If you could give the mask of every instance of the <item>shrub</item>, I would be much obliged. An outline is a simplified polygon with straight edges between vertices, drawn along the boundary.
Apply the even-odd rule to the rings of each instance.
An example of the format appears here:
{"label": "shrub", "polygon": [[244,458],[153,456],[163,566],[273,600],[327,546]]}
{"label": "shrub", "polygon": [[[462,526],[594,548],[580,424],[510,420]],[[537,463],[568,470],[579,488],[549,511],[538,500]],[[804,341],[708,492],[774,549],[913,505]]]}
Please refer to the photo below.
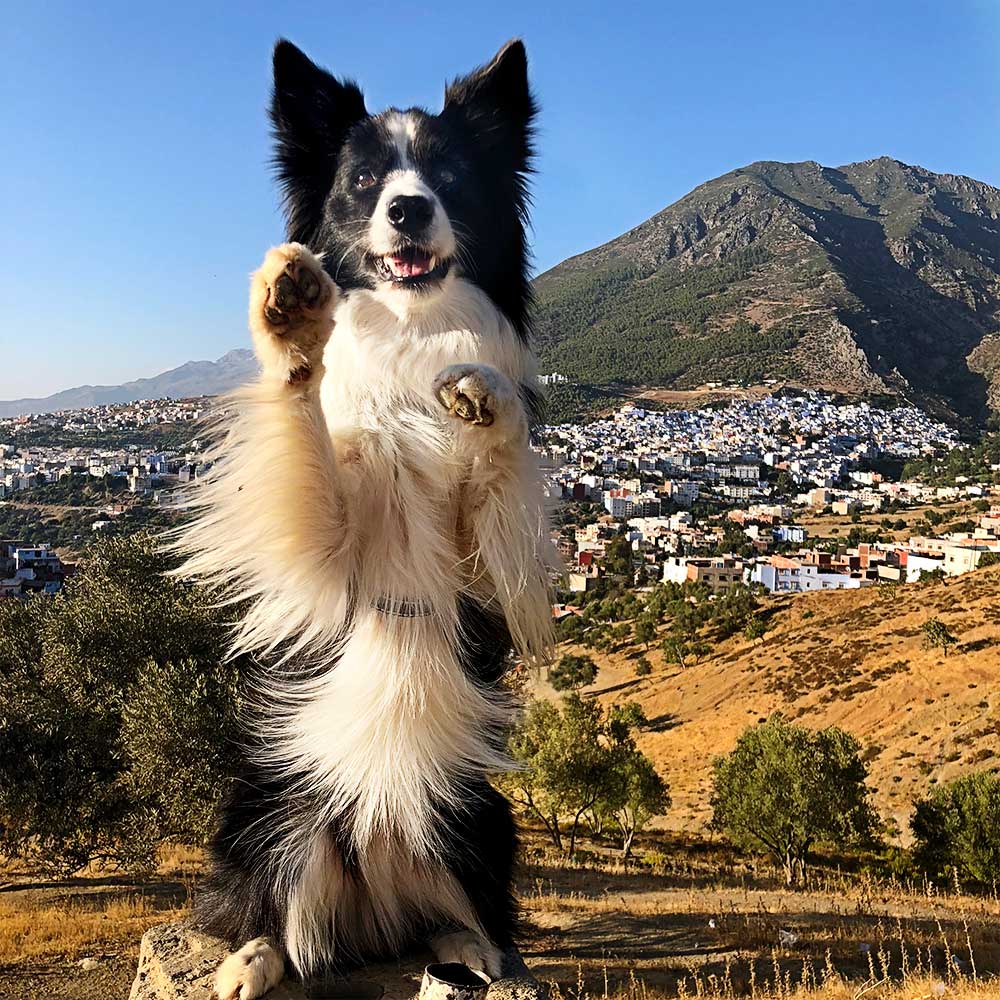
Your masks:
{"label": "shrub", "polygon": [[763,723],[745,730],[732,753],[715,759],[713,766],[713,826],[724,831],[739,846],[768,850],[783,869],[787,885],[801,884],[805,879],[807,853],[818,840],[840,846],[871,840],[876,818],[868,800],[867,771],[857,740],[836,727],[815,731],[786,722],[776,714]]}
{"label": "shrub", "polygon": [[932,877],[946,877],[955,869],[962,876],[984,884],[993,884],[1000,867],[1000,775],[981,773],[963,777],[935,789],[929,797],[917,803],[910,824],[915,839],[914,858],[922,870]]}
{"label": "shrub", "polygon": [[529,704],[522,721],[510,737],[509,752],[520,768],[500,778],[509,796],[544,825],[557,849],[564,850],[572,858],[581,821],[587,814],[593,817],[592,827],[600,830],[610,821],[621,832],[623,851],[627,857],[636,834],[650,819],[670,806],[666,786],[634,743],[633,731],[647,721],[640,708],[631,702],[613,707],[607,714],[596,700],[584,700],[576,693],[564,696],[561,706],[535,700]]}
{"label": "shrub", "polygon": [[0,604],[0,852],[32,855],[64,871],[74,871],[96,857],[135,867],[151,862],[156,843],[165,836],[200,841],[208,834],[216,801],[231,769],[237,715],[239,664],[220,660],[221,631],[199,592],[163,574],[168,565],[149,537],[102,541],[92,549],[78,572],[57,597]]}
{"label": "shrub", "polygon": [[936,616],[923,623],[920,630],[923,634],[925,647],[929,649],[939,648],[943,655],[947,656],[949,649],[959,641]]}
{"label": "shrub", "polygon": [[547,674],[549,682],[556,691],[563,691],[574,690],[592,684],[597,677],[598,669],[594,661],[590,656],[567,654],[549,669]]}

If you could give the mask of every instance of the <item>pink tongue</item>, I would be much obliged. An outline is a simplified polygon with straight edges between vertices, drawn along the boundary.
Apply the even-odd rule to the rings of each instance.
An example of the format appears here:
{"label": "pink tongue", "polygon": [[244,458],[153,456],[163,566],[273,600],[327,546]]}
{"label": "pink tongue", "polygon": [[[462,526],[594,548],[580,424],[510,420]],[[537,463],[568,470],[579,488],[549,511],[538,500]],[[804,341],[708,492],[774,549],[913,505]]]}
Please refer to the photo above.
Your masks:
{"label": "pink tongue", "polygon": [[412,251],[404,255],[395,255],[391,258],[394,273],[403,277],[409,277],[423,275],[429,271],[430,257],[424,253]]}

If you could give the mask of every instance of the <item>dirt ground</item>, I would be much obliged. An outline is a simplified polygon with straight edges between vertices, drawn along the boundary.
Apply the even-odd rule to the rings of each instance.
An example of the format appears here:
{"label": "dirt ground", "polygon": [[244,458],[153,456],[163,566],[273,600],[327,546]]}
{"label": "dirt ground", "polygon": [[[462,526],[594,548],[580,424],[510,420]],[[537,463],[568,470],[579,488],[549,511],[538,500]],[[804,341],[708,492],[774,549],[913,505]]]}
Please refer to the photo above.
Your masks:
{"label": "dirt ground", "polygon": [[[860,877],[826,872],[807,893],[783,890],[769,873],[736,867],[712,850],[694,850],[654,836],[643,844],[641,868],[626,869],[586,853],[592,863],[571,866],[552,856],[539,838],[531,836],[519,886],[525,919],[522,954],[539,979],[557,984],[556,996],[574,1000],[617,996],[634,1000],[661,996],[782,997],[825,990],[825,995],[853,997],[864,982],[877,982],[883,995],[897,989],[904,970],[913,988],[934,996],[994,995],[971,979],[1000,971],[1000,901],[945,893],[911,892]],[[155,922],[178,919],[189,905],[198,855],[191,851],[185,865],[163,866],[151,879],[137,880],[97,873],[61,880],[43,880],[24,870],[9,870],[0,889],[0,999],[5,1000],[125,1000],[132,980],[141,932]]]}

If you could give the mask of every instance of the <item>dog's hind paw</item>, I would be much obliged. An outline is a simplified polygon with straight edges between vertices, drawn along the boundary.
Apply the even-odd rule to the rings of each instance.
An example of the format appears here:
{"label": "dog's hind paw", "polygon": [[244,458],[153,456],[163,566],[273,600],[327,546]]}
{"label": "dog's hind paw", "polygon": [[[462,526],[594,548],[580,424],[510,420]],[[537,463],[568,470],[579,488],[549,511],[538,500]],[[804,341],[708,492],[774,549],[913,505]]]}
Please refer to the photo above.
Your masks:
{"label": "dog's hind paw", "polygon": [[503,956],[502,952],[480,934],[467,930],[442,934],[432,939],[429,943],[439,962],[464,964],[469,968],[484,974],[493,981],[501,976]]}
{"label": "dog's hind paw", "polygon": [[333,310],[336,300],[336,286],[324,270],[319,259],[301,244],[287,243],[271,249],[251,281],[250,310],[249,320],[257,354],[267,374],[277,374],[291,382],[299,382],[308,378],[321,361],[323,349],[333,328]]}
{"label": "dog's hind paw", "polygon": [[280,982],[284,975],[284,959],[280,951],[265,936],[248,942],[241,948],[227,957],[217,969],[214,981],[216,996],[221,1000],[257,1000]]}

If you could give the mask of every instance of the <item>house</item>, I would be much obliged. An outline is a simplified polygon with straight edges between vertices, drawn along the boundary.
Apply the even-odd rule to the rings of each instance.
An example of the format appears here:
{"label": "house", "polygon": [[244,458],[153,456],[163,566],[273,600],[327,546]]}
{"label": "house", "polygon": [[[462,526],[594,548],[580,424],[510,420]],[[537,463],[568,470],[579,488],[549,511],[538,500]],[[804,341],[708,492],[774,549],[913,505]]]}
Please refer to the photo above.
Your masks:
{"label": "house", "polygon": [[805,557],[796,558],[774,555],[767,561],[758,563],[753,569],[750,575],[751,582],[760,584],[771,592],[799,592],[834,589],[857,589],[872,585],[875,581],[868,573],[853,569],[848,565],[836,565],[827,554],[819,554],[827,558],[817,558],[814,562]]}
{"label": "house", "polygon": [[682,584],[689,581],[704,584],[715,594],[723,593],[744,579],[745,565],[743,561],[730,556],[708,557],[691,557],[675,556],[666,558],[663,568],[662,581]]}

